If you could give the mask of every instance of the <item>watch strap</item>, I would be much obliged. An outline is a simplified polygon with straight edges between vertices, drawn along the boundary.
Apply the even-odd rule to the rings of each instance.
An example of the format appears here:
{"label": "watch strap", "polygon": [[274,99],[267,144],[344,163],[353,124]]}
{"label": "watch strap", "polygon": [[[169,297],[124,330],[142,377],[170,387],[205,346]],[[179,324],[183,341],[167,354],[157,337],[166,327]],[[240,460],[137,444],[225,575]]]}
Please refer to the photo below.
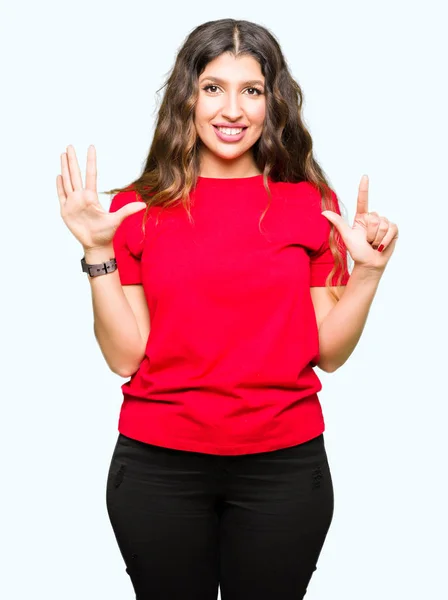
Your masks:
{"label": "watch strap", "polygon": [[105,262],[96,264],[88,264],[85,260],[85,256],[81,260],[82,271],[88,273],[90,277],[94,277],[114,272],[117,268],[117,263],[115,258],[111,258],[111,259]]}

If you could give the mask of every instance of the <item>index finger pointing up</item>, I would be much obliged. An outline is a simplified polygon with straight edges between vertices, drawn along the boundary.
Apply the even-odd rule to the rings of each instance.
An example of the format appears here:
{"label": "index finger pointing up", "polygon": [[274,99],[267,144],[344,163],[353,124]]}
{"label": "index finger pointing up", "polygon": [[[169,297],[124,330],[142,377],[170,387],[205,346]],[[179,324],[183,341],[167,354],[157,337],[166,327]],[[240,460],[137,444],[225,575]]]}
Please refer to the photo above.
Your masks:
{"label": "index finger pointing up", "polygon": [[357,214],[361,214],[368,213],[368,197],[369,179],[367,175],[363,175],[360,182],[358,195],[357,206]]}

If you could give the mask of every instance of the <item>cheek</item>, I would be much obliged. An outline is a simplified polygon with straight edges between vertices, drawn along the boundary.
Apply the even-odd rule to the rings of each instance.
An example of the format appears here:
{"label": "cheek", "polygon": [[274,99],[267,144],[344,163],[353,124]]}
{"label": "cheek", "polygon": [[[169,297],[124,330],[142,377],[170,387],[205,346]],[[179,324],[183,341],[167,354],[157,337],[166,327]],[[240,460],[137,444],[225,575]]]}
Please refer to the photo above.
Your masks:
{"label": "cheek", "polygon": [[209,106],[207,102],[203,99],[201,99],[197,101],[195,109],[196,120],[199,121],[209,118],[212,111],[213,107]]}
{"label": "cheek", "polygon": [[260,105],[255,107],[251,113],[251,119],[261,125],[264,121],[266,114],[266,110],[265,103],[260,103]]}

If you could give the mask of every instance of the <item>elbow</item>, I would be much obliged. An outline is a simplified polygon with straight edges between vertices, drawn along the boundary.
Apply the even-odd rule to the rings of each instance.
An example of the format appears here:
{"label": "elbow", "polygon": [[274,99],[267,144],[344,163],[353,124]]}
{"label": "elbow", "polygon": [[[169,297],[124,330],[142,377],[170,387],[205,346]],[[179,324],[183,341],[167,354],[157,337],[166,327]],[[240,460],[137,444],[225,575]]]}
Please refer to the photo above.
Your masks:
{"label": "elbow", "polygon": [[114,367],[110,366],[111,370],[116,374],[123,378],[129,378],[137,372],[139,368],[141,360],[139,363],[135,365],[130,366],[128,365],[123,366],[121,365]]}
{"label": "elbow", "polygon": [[129,378],[137,372],[144,357],[146,348],[142,347],[138,353],[132,352],[123,353],[122,347],[118,353],[117,350],[108,344],[105,344],[103,339],[100,339],[95,328],[95,336],[105,360],[110,370],[115,374],[125,378]]}
{"label": "elbow", "polygon": [[328,364],[324,366],[323,369],[326,373],[333,373],[339,369],[342,365],[340,364]]}
{"label": "elbow", "polygon": [[317,364],[318,367],[323,371],[327,373],[332,373],[336,371],[339,368],[338,365],[332,364],[327,362],[321,358]]}
{"label": "elbow", "polygon": [[124,369],[118,368],[111,368],[112,372],[113,372],[123,378],[129,378],[136,372],[136,368],[135,370]]}
{"label": "elbow", "polygon": [[120,365],[113,369],[114,373],[124,378],[128,378],[135,374],[138,370],[143,360],[144,356],[144,352],[139,355],[138,359],[134,362],[123,365]]}
{"label": "elbow", "polygon": [[141,361],[137,364],[126,364],[109,360],[106,355],[104,357],[109,368],[114,374],[118,375],[123,378],[129,378],[138,371]]}

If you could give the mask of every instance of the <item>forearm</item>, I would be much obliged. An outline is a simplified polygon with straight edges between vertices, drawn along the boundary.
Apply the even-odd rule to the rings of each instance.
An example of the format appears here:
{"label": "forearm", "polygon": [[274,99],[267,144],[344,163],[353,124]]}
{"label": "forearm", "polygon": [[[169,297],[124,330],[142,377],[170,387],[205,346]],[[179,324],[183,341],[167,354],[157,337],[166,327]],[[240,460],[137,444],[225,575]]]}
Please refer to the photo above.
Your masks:
{"label": "forearm", "polygon": [[[115,373],[127,378],[136,371],[144,355],[145,344],[141,336],[135,316],[121,286],[118,270],[112,273],[96,277],[87,276],[91,285],[92,301],[94,316],[94,333],[104,357],[110,369]],[[90,264],[100,263],[109,260],[114,254],[113,247],[85,251],[86,262]]]}
{"label": "forearm", "polygon": [[383,272],[365,270],[355,265],[348,281],[342,297],[326,316],[319,327],[319,346],[320,358],[318,366],[328,372],[333,372],[345,363],[355,348],[362,334],[373,299]]}

